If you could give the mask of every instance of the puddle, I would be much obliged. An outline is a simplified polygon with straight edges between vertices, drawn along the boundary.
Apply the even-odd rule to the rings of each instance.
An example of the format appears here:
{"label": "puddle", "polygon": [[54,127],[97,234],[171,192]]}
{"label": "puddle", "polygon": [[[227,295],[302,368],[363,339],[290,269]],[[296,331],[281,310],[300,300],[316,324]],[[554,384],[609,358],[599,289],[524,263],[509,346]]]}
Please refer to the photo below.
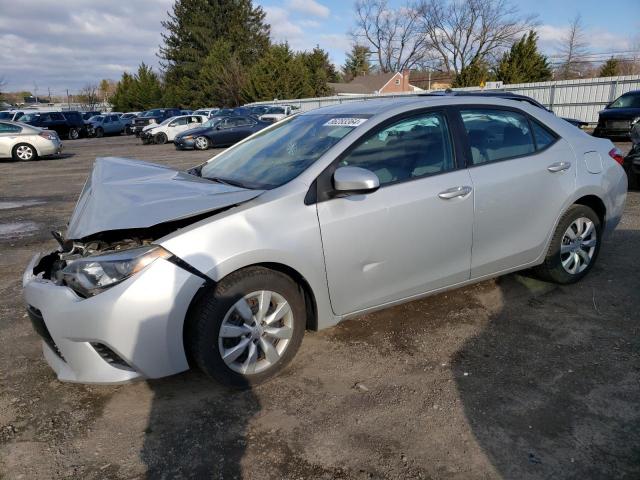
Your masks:
{"label": "puddle", "polygon": [[26,199],[28,200],[4,201],[0,201],[0,210],[8,209],[12,209],[24,207],[28,207],[46,203],[42,200],[32,199]]}
{"label": "puddle", "polygon": [[5,223],[0,223],[0,238],[17,237],[21,237],[30,235],[39,229],[36,223],[28,221],[25,222]]}

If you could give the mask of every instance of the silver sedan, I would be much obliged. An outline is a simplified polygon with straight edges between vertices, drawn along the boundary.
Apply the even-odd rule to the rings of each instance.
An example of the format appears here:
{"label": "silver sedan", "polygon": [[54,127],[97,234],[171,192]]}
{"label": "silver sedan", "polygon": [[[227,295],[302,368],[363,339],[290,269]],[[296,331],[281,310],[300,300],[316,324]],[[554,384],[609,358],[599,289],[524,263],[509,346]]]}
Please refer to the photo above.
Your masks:
{"label": "silver sedan", "polygon": [[568,285],[586,276],[596,262],[603,238],[617,226],[624,207],[627,186],[620,153],[608,140],[593,138],[549,112],[523,102],[496,98],[443,96],[346,103],[296,115],[259,132],[199,166],[183,173],[163,166],[119,158],[98,159],[65,232],[55,235],[61,246],[54,252],[35,256],[24,275],[24,293],[30,318],[42,337],[45,357],[61,381],[111,383],[172,375],[195,365],[220,382],[240,387],[258,384],[278,372],[294,357],[306,329],[326,329],[349,317],[530,267],[547,280]]}
{"label": "silver sedan", "polygon": [[8,121],[0,121],[0,158],[12,158],[16,161],[24,161],[35,160],[41,156],[52,155],[61,153],[62,149],[62,144],[56,132],[35,127],[20,122]]}

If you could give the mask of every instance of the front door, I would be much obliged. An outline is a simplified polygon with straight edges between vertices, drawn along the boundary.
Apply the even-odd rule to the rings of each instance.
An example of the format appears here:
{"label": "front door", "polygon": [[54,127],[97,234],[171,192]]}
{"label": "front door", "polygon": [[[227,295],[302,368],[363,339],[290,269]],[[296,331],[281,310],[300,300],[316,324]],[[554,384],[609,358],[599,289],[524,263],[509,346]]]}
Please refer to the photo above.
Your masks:
{"label": "front door", "polygon": [[341,315],[380,305],[465,281],[469,278],[473,216],[473,193],[468,170],[456,168],[450,130],[444,113],[431,111],[401,119],[366,135],[354,148],[337,160],[337,166],[356,166],[369,169],[379,176],[381,187],[376,192],[320,201],[317,206],[331,300],[334,312]]}
{"label": "front door", "polygon": [[569,144],[535,120],[516,110],[479,107],[462,107],[459,113],[469,138],[471,162],[469,170],[474,186],[476,211],[474,221],[471,277],[476,278],[515,268],[535,261],[542,253],[566,200],[575,189],[575,156]]}

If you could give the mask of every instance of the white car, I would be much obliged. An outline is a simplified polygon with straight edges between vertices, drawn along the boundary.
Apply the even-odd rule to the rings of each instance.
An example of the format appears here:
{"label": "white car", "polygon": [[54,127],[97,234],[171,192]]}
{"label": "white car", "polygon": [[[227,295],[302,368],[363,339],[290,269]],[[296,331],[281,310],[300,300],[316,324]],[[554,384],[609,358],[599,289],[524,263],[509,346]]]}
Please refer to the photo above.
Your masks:
{"label": "white car", "polygon": [[269,122],[274,123],[283,119],[289,116],[293,113],[293,107],[286,105],[280,106],[273,106],[269,108],[267,112],[259,117],[259,119],[265,121]]}
{"label": "white car", "polygon": [[145,144],[155,143],[156,144],[163,144],[168,142],[172,142],[177,135],[191,129],[199,127],[208,120],[208,116],[192,114],[192,115],[175,116],[167,119],[159,124],[151,124],[144,127],[140,135],[141,140]]}
{"label": "white car", "polygon": [[52,155],[61,153],[62,149],[62,142],[55,131],[43,129],[18,122],[8,121],[0,121],[0,158],[12,158],[16,161],[23,161],[36,160],[41,156]]}
{"label": "white car", "polygon": [[199,109],[193,112],[194,115],[203,115],[207,117],[208,118],[210,118],[218,113],[221,110],[218,108],[202,108],[204,109]]}

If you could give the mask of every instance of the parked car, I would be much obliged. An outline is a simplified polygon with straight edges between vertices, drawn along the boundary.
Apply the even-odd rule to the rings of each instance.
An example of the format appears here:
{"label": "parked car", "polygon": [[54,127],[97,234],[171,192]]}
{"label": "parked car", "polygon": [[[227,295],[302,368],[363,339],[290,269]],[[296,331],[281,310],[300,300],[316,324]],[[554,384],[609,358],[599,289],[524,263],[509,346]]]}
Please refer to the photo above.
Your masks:
{"label": "parked car", "polygon": [[285,118],[293,113],[293,107],[286,105],[282,106],[273,106],[268,109],[266,113],[262,114],[259,118],[264,121],[272,123],[279,121]]}
{"label": "parked car", "polygon": [[180,110],[176,108],[162,108],[158,109],[154,109],[143,112],[132,121],[132,130],[135,135],[139,136],[145,126],[152,124],[158,124],[171,117],[180,115]]}
{"label": "parked car", "polygon": [[594,131],[594,136],[609,138],[629,138],[629,133],[632,126],[636,123],[640,121],[640,90],[636,90],[624,94],[608,105],[599,114],[598,124]]}
{"label": "parked car", "polygon": [[203,115],[186,115],[182,116],[171,117],[158,125],[153,124],[144,127],[140,135],[143,144],[148,144],[152,143],[159,144],[163,144],[174,141],[175,136],[188,130],[200,127],[208,120],[208,117]]}
{"label": "parked car", "polygon": [[124,132],[126,122],[121,120],[119,115],[115,114],[103,114],[92,117],[89,121],[93,129],[95,136],[99,138],[108,135],[118,135]]}
{"label": "parked car", "polygon": [[186,109],[188,110],[180,110],[180,115],[190,115],[194,112],[191,110]]}
{"label": "parked car", "polygon": [[22,277],[27,311],[42,340],[46,360],[62,381],[112,383],[171,375],[196,365],[216,380],[239,387],[260,383],[278,372],[294,357],[306,328],[324,329],[350,317],[514,271],[535,267],[539,276],[563,285],[578,282],[594,267],[604,237],[618,225],[624,209],[627,184],[618,151],[609,140],[593,138],[550,113],[526,102],[487,97],[449,97],[445,96],[350,102],[295,115],[271,126],[186,173],[161,165],[118,158],[98,159],[56,250],[33,258]]}
{"label": "parked car", "polygon": [[26,113],[20,117],[20,121],[41,128],[45,128],[56,131],[59,137],[74,140],[88,135],[88,131],[80,112],[74,111],[67,111],[63,112],[53,111],[48,112],[39,111]]}
{"label": "parked car", "polygon": [[182,150],[189,149],[205,150],[211,147],[220,147],[232,145],[240,141],[258,131],[270,125],[268,122],[264,122],[254,117],[246,116],[230,116],[210,120],[204,124],[199,128],[189,130],[181,134],[176,135],[174,142],[176,149]]}
{"label": "parked car", "polygon": [[629,135],[632,142],[632,148],[625,157],[623,163],[628,179],[628,184],[630,189],[636,189],[640,188],[640,122],[636,122],[632,128]]}
{"label": "parked car", "polygon": [[[18,121],[24,114],[29,113],[34,113],[40,111],[35,109],[14,109],[10,110],[0,111],[0,120]],[[48,111],[47,109],[42,111]]]}
{"label": "parked car", "polygon": [[126,112],[121,115],[120,120],[125,124],[124,131],[125,134],[129,135],[133,134],[133,120],[138,116],[139,116],[141,112]]}
{"label": "parked car", "polygon": [[217,114],[220,110],[219,108],[206,108],[202,109],[199,109],[193,112],[194,115],[205,115],[203,116],[211,117]]}
{"label": "parked car", "polygon": [[39,128],[19,122],[0,120],[0,158],[12,158],[16,161],[22,161],[37,160],[39,157],[61,153],[63,146],[56,132]]}

